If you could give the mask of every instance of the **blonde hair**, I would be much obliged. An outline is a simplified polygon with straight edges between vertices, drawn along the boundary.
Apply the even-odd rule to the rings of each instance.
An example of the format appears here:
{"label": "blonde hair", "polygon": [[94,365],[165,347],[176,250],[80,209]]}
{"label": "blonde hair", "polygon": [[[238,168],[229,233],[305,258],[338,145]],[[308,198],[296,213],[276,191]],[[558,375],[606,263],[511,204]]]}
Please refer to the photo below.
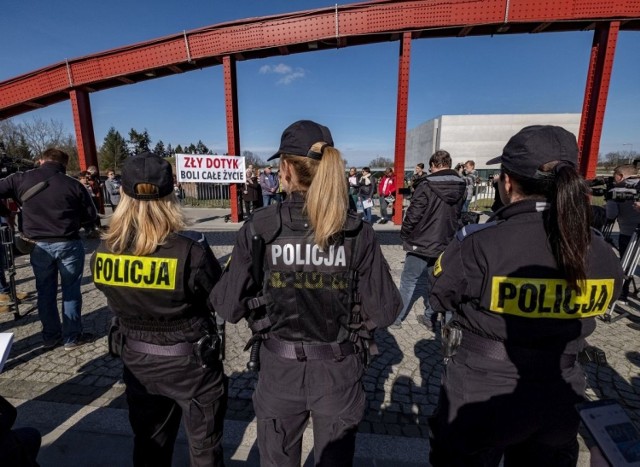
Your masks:
{"label": "blonde hair", "polygon": [[[147,255],[156,251],[157,247],[165,243],[170,234],[184,230],[188,224],[178,200],[173,192],[163,198],[151,200],[141,200],[135,199],[122,192],[121,199],[111,221],[108,233],[103,235],[107,249],[116,254],[129,253],[136,255]],[[158,191],[156,186],[149,184],[137,184],[136,191],[140,194],[150,194]]]}
{"label": "blonde hair", "polygon": [[304,210],[308,217],[314,233],[314,242],[323,249],[335,241],[337,235],[344,227],[348,205],[348,190],[344,178],[344,162],[339,151],[329,146],[322,147],[325,143],[315,143],[310,150],[322,153],[322,159],[319,161],[306,157],[281,154],[281,161],[286,162],[291,165],[297,176],[297,183],[296,190],[305,192],[305,199]]}

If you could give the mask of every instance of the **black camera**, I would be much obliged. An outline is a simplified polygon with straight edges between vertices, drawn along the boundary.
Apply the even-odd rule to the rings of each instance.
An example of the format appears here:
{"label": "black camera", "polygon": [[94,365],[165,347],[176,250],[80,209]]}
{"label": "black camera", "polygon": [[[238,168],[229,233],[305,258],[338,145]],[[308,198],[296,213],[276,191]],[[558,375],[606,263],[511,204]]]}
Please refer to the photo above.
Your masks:
{"label": "black camera", "polygon": [[458,171],[464,168],[464,164],[460,163],[459,163],[455,166],[454,170]]}
{"label": "black camera", "polygon": [[609,190],[613,189],[615,185],[615,181],[613,175],[608,177],[600,177],[590,180],[586,180],[587,185],[590,187],[592,196],[600,197],[604,196]]}
{"label": "black camera", "polygon": [[608,177],[604,178],[600,178],[588,181],[593,196],[604,196],[605,200],[610,200],[618,202],[631,201],[640,201],[640,178],[632,177],[626,178],[620,183],[616,184],[613,177]]}

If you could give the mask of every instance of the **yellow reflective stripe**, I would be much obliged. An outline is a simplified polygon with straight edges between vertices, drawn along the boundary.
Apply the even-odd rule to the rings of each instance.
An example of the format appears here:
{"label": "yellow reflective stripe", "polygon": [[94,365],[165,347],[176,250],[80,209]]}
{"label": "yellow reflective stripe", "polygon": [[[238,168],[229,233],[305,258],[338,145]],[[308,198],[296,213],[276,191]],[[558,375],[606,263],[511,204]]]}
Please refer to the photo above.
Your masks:
{"label": "yellow reflective stripe", "polygon": [[548,318],[563,319],[586,318],[603,314],[607,309],[613,297],[614,287],[614,279],[591,279],[587,280],[580,294],[570,288],[565,280],[558,279],[517,278],[502,276],[492,277],[490,311],[529,318]]}
{"label": "yellow reflective stripe", "polygon": [[178,259],[174,258],[165,258],[109,254],[105,253],[97,253],[94,270],[94,282],[111,286],[158,289],[175,291]]}

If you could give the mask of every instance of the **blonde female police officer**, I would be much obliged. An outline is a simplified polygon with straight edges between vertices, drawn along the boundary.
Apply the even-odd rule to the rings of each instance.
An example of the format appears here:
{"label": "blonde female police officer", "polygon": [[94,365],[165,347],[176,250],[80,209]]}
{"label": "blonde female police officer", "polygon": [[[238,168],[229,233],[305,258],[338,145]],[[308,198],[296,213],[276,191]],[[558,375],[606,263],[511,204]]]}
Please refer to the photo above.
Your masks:
{"label": "blonde female police officer", "polygon": [[509,140],[501,156],[488,163],[502,163],[499,184],[500,195],[505,205],[486,224],[460,231],[435,265],[431,302],[436,311],[455,310],[451,326],[462,331],[461,344],[445,368],[438,407],[430,422],[432,434],[430,459],[433,466],[497,466],[504,454],[506,466],[575,466],[577,461],[578,446],[576,436],[580,419],[573,405],[584,399],[585,377],[575,358],[595,326],[595,317],[602,314],[621,290],[622,270],[610,246],[590,227],[588,190],[576,170],[578,148],[574,135],[557,126],[531,126],[523,129]]}
{"label": "blonde female police officer", "polygon": [[118,210],[114,213],[108,233],[93,256],[91,262],[95,286],[105,294],[109,307],[118,319],[110,334],[110,350],[122,356],[130,422],[135,436],[133,458],[135,466],[171,466],[173,447],[182,416],[188,440],[191,466],[223,466],[222,431],[227,400],[226,379],[218,353],[216,330],[213,314],[208,307],[208,296],[222,271],[202,234],[185,230],[186,224],[179,202],[175,196],[172,171],[169,163],[152,153],[143,153],[126,160],[122,173],[122,195]]}
{"label": "blonde female police officer", "polygon": [[[240,229],[228,268],[210,296],[214,307],[227,320],[234,323],[248,317],[262,339],[259,378],[253,399],[256,414],[261,465],[283,467],[300,465],[302,435],[310,415],[313,423],[315,464],[334,467],[352,465],[357,427],[365,407],[365,397],[360,380],[363,373],[362,350],[362,320],[369,330],[391,324],[402,308],[401,300],[371,226],[362,222],[357,216],[348,214],[348,193],[344,178],[344,162],[333,143],[329,129],[312,121],[304,120],[293,123],[283,133],[279,150],[272,158],[280,157],[280,176],[288,196],[284,202],[257,210],[250,221]],[[261,278],[251,272],[256,263],[252,256],[257,254]],[[264,317],[254,316],[252,311],[266,310]],[[263,254],[259,249],[260,238],[264,243]]]}

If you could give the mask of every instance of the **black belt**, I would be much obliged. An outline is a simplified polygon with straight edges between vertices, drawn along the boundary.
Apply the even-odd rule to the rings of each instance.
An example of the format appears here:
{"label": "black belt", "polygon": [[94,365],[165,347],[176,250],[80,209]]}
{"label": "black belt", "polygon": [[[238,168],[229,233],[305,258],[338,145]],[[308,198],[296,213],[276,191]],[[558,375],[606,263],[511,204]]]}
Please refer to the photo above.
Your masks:
{"label": "black belt", "polygon": [[573,367],[577,359],[577,354],[560,354],[546,351],[515,346],[508,346],[503,342],[490,339],[464,330],[460,347],[461,347],[473,353],[492,359],[512,362],[517,365],[521,363],[533,365],[549,365],[559,361],[560,369],[567,369]]}
{"label": "black belt", "polygon": [[192,343],[183,342],[171,345],[158,345],[127,338],[124,341],[124,346],[130,350],[140,353],[158,356],[172,357],[187,356],[194,356],[198,364],[204,368],[219,359],[220,351],[220,338],[216,335],[205,335],[196,342]]}
{"label": "black belt", "polygon": [[126,337],[125,344],[127,348],[136,352],[160,356],[185,356],[194,355],[194,343],[179,343],[171,345],[160,345],[152,344],[127,338]]}
{"label": "black belt", "polygon": [[284,358],[291,359],[296,359],[300,361],[311,360],[323,360],[334,359],[339,361],[350,355],[357,353],[355,346],[352,342],[317,344],[309,344],[301,342],[285,342],[271,337],[263,341],[264,346],[270,351]]}

